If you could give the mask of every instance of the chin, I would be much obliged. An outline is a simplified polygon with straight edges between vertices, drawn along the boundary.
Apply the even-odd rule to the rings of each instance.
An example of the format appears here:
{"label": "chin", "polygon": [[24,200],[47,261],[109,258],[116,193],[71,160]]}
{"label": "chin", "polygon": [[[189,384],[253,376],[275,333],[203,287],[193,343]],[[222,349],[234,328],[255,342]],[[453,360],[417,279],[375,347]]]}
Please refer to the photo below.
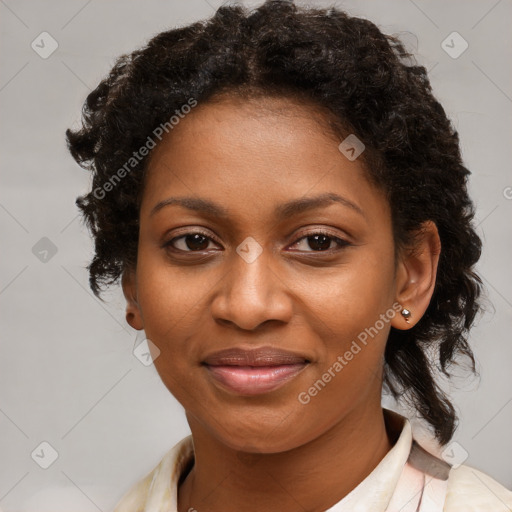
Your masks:
{"label": "chin", "polygon": [[249,453],[278,453],[290,450],[307,442],[304,435],[296,428],[299,423],[301,428],[308,427],[304,423],[300,423],[289,416],[283,422],[283,414],[278,417],[269,417],[266,423],[261,421],[261,415],[256,418],[252,415],[244,421],[235,417],[232,421],[224,419],[222,421],[223,430],[219,429],[218,425],[211,425],[209,429],[220,442],[234,450]]}

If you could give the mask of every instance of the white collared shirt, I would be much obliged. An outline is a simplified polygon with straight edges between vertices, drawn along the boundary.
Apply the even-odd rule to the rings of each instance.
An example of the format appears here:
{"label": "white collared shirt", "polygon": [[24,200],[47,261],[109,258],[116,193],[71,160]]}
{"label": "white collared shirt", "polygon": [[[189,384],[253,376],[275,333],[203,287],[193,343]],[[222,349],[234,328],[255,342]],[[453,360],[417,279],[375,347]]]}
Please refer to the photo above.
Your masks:
{"label": "white collared shirt", "polygon": [[[325,512],[512,512],[512,492],[485,474],[468,466],[462,465],[456,469],[425,451],[413,440],[411,425],[407,419],[385,410],[387,414],[395,415],[402,420],[402,429],[397,441],[392,448],[368,476],[347,495]],[[190,467],[194,456],[193,440],[190,434],[169,450],[154,469],[128,491],[117,505],[113,512],[177,512],[178,482],[183,471]]]}

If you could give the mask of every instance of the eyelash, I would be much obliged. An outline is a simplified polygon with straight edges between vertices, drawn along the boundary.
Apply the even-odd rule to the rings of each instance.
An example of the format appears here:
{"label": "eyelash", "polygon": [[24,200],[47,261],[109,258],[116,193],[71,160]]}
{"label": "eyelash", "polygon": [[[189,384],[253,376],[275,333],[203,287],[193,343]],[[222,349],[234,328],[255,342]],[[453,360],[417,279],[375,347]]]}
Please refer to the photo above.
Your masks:
{"label": "eyelash", "polygon": [[[322,251],[297,251],[300,252],[304,252],[318,254],[331,254],[334,250],[334,252],[342,250],[343,248],[351,245],[349,242],[333,235],[326,231],[320,229],[307,233],[301,233],[292,245],[296,245],[303,240],[316,235],[322,235],[327,237],[339,244],[337,249],[329,249]],[[174,237],[163,245],[164,248],[170,248],[177,252],[186,253],[200,253],[203,251],[192,251],[190,250],[186,251],[173,247],[173,243],[180,239],[193,235],[200,235],[211,241],[217,243],[213,238],[204,232],[201,231],[185,232],[178,237]]]}

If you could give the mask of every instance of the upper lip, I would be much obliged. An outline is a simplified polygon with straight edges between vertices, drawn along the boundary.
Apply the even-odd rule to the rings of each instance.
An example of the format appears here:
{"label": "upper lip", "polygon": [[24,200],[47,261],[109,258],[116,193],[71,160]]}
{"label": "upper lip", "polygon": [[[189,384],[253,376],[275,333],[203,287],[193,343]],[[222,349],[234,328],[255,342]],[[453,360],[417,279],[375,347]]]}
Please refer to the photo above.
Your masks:
{"label": "upper lip", "polygon": [[279,365],[308,363],[309,361],[305,356],[292,352],[270,347],[263,347],[248,349],[234,347],[212,353],[204,359],[203,363],[212,366],[275,366]]}

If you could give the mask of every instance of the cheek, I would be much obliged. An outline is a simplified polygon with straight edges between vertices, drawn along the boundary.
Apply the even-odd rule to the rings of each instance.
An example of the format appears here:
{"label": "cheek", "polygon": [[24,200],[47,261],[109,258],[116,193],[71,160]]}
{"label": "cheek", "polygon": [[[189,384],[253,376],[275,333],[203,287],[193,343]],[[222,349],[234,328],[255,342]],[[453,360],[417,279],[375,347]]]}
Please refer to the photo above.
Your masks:
{"label": "cheek", "polygon": [[141,245],[139,249],[137,268],[137,282],[138,298],[144,323],[149,329],[161,335],[167,331],[178,329],[186,332],[187,323],[192,323],[194,315],[206,298],[209,287],[205,280],[200,276],[207,271],[192,266],[186,267],[171,266],[166,260],[163,250],[149,246]]}
{"label": "cheek", "polygon": [[[314,422],[319,431],[331,422],[335,422],[358,404],[371,398],[376,401],[380,400],[384,351],[390,328],[390,323],[397,311],[391,307],[392,299],[389,291],[392,285],[387,272],[355,269],[338,274],[337,278],[324,283],[324,294],[310,294],[308,303],[311,307],[308,314],[313,313],[309,321],[316,333],[322,341],[319,345],[318,359],[311,377],[300,390],[302,394],[299,400],[305,418]],[[323,418],[318,422],[315,418]]]}
{"label": "cheek", "polygon": [[315,282],[312,288],[310,278],[304,279],[303,285],[307,306],[302,313],[322,342],[319,346],[318,359],[314,376],[303,390],[305,401],[310,400],[306,406],[309,415],[325,414],[325,408],[332,404],[332,416],[337,417],[371,394],[380,395],[384,352],[391,322],[397,311],[392,308],[394,300],[393,274],[394,266],[394,254],[392,249],[373,250],[361,250],[343,266]]}
{"label": "cheek", "polygon": [[329,340],[329,350],[342,349],[344,345],[375,324],[382,314],[394,315],[392,307],[394,296],[394,260],[392,251],[358,250],[341,266],[320,271],[309,269],[289,277],[290,283],[303,306],[298,314],[303,316],[306,323],[318,326],[315,328],[322,339]]}

